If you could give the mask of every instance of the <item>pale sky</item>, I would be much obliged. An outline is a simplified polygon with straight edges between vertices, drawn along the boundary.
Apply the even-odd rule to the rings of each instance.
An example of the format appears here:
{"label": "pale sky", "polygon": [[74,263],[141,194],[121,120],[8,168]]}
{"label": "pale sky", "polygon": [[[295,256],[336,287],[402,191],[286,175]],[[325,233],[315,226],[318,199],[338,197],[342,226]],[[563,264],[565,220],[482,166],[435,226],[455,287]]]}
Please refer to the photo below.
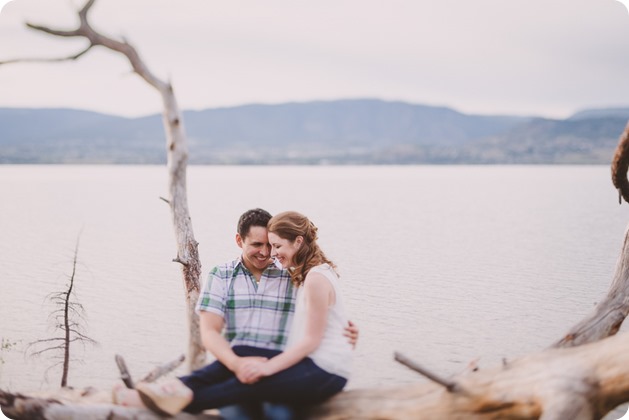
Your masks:
{"label": "pale sky", "polygon": [[[172,81],[181,109],[189,110],[257,103],[267,104],[351,98],[375,98],[449,107],[465,113],[533,115],[562,118],[584,108],[629,106],[629,12],[618,0],[224,0],[98,0],[90,13],[94,27],[111,37],[123,36],[137,48],[155,75]],[[130,72],[127,59],[102,49],[95,49],[76,62],[56,64],[16,64],[0,66],[0,107],[68,107],[128,116],[137,116],[161,112],[161,101],[156,91]],[[0,12],[0,60],[36,56],[54,57],[69,55],[82,49],[85,42],[51,37],[25,28],[24,21],[72,30],[84,0],[12,0]]]}

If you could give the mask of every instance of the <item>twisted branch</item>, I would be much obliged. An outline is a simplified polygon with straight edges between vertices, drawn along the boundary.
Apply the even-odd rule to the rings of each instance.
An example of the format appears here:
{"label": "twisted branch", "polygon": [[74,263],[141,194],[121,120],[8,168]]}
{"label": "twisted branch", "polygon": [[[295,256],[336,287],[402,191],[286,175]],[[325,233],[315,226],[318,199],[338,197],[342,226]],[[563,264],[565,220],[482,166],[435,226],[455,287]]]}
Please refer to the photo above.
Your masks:
{"label": "twisted branch", "polygon": [[102,46],[125,55],[128,59],[135,73],[141,77],[152,86],[161,91],[166,91],[171,89],[170,84],[159,79],[152,73],[144,63],[136,49],[126,41],[119,41],[104,35],[93,29],[88,20],[88,13],[96,0],[89,0],[85,5],[78,13],[80,22],[79,27],[73,30],[64,30],[51,28],[47,26],[30,23],[26,23],[27,27],[50,35],[69,38],[76,37],[84,37],[90,42],[89,46],[83,50],[75,54],[66,57],[54,58],[23,58],[0,61],[0,65],[21,62],[58,62],[75,60],[82,56],[95,46]]}

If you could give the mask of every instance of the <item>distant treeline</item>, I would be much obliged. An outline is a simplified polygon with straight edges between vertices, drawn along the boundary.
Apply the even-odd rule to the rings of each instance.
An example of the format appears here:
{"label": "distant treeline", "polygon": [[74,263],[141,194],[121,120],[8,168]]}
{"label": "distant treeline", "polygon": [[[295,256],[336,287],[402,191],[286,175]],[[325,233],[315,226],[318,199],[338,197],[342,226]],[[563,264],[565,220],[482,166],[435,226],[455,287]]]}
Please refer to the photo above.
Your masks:
{"label": "distant treeline", "polygon": [[[565,120],[554,120],[528,116],[493,116],[464,114],[449,108],[367,99],[264,105],[251,105],[183,112],[192,164],[565,164],[609,164],[618,139],[629,119],[629,109],[599,109],[582,111]],[[161,115],[153,115],[139,118],[128,118],[70,109],[26,109],[0,108],[0,163],[83,163],[160,164],[165,162],[165,140]]]}

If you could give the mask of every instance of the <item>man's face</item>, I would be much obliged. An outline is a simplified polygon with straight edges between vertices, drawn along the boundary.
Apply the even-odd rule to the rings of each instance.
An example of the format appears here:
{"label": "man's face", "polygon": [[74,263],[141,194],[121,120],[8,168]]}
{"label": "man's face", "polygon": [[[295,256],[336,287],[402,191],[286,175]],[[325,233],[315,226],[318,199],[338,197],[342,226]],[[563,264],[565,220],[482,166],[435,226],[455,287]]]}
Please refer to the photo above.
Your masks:
{"label": "man's face", "polygon": [[242,250],[242,256],[245,266],[253,273],[258,273],[263,271],[271,263],[270,252],[270,246],[268,240],[267,229],[259,226],[252,226],[249,231],[248,235],[244,238],[237,234],[236,239],[238,245]]}

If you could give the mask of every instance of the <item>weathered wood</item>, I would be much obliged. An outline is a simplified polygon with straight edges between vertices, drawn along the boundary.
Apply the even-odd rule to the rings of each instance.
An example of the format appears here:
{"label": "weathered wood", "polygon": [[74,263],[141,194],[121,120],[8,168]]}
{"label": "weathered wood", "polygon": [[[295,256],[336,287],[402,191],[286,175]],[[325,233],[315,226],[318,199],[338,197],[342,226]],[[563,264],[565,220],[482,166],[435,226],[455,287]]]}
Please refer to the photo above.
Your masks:
{"label": "weathered wood", "polygon": [[[0,390],[0,403],[3,413],[12,419],[27,420],[108,420],[112,419],[121,420],[156,420],[161,418],[147,409],[120,406],[112,404],[112,392],[98,391],[93,389],[77,390],[63,388],[52,392],[41,392],[28,395],[8,393]],[[172,418],[179,420],[217,420],[221,418],[215,413],[206,413],[198,415],[191,415],[184,412]]]}
{"label": "weathered wood", "polygon": [[462,392],[460,385],[453,381],[443,378],[439,375],[432,372],[398,352],[394,352],[394,359],[402,364],[426,377],[436,383],[441,385],[446,388],[450,392]]}
{"label": "weathered wood", "polygon": [[570,347],[593,342],[617,333],[629,312],[629,229],[626,230],[621,252],[618,258],[612,282],[607,294],[595,307],[593,311],[581,321],[570,329],[566,335],[553,345],[553,347]]}
{"label": "weathered wood", "polygon": [[453,378],[467,392],[451,393],[441,385],[430,383],[384,389],[354,390],[343,392],[311,412],[313,419],[375,419],[379,418],[396,419],[463,419],[480,420],[513,418],[524,419],[599,419],[615,407],[629,399],[629,334],[620,334],[589,344],[567,348],[549,349],[511,361],[506,365],[473,371]]}
{"label": "weathered wood", "polygon": [[141,58],[137,50],[125,40],[120,41],[97,32],[89,23],[88,15],[96,0],[89,0],[78,12],[79,26],[73,30],[60,30],[30,23],[25,23],[29,28],[54,36],[70,38],[86,38],[89,42],[89,46],[78,53],[67,57],[39,59],[21,59],[1,61],[0,65],[19,62],[32,61],[45,62],[75,60],[87,53],[92,47],[101,46],[125,56],[135,73],[160,93],[163,105],[163,120],[166,136],[167,165],[169,176],[169,199],[165,200],[170,206],[177,247],[177,254],[173,261],[181,263],[183,278],[189,331],[188,360],[189,371],[202,367],[206,361],[206,353],[201,341],[199,318],[195,311],[195,307],[200,291],[201,264],[198,251],[198,244],[194,237],[191,219],[188,207],[186,180],[188,156],[187,144],[182,113],[179,108],[173,87],[170,82],[164,81],[153,74]]}
{"label": "weathered wood", "polygon": [[627,202],[629,202],[629,181],[627,178],[627,174],[629,167],[629,121],[621,135],[612,160],[611,168],[613,185],[619,190],[619,203],[621,203],[623,198]]}
{"label": "weathered wood", "polygon": [[175,360],[156,367],[141,379],[140,382],[151,382],[155,381],[161,377],[168,374],[173,371],[181,365],[185,360],[185,356],[181,355],[178,359]]}
{"label": "weathered wood", "polygon": [[[593,343],[565,348],[552,348],[517,359],[501,366],[470,371],[452,378],[465,392],[451,392],[441,385],[435,383],[346,391],[310,411],[309,419],[459,419],[482,420],[515,418],[520,419],[599,419],[615,407],[629,399],[629,334],[619,334]],[[75,413],[95,419],[105,419],[112,413],[111,396],[103,393],[95,393],[72,400],[67,394],[54,394],[22,399],[19,406],[28,408],[31,416],[46,408],[42,418],[56,419],[57,413]],[[115,408],[117,415],[133,416],[148,415],[146,410]]]}
{"label": "weathered wood", "polygon": [[133,389],[135,386],[131,375],[127,367],[126,363],[121,355],[115,354],[115,361],[117,365],[120,372],[120,377],[123,382],[127,388]]}

